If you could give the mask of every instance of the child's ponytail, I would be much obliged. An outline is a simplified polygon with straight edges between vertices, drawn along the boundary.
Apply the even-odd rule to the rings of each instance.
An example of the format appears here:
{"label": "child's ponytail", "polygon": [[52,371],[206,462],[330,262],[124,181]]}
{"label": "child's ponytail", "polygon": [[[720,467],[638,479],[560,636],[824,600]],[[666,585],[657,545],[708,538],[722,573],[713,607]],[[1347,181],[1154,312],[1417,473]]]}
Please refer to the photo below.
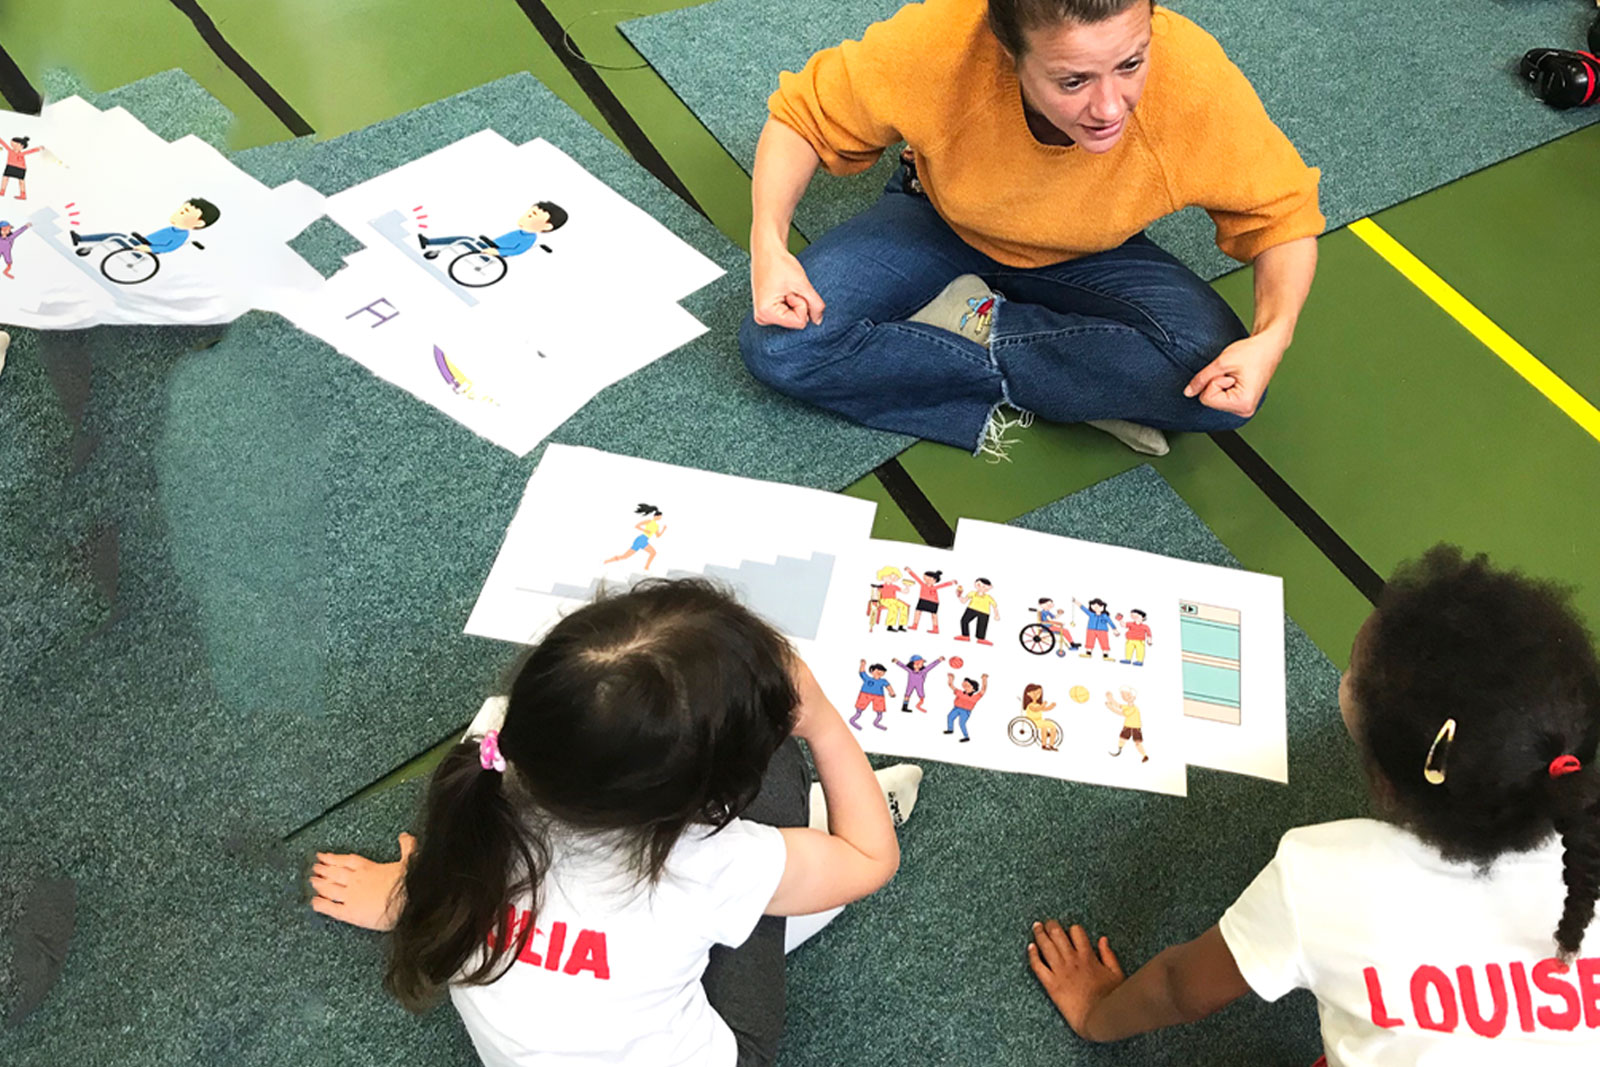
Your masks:
{"label": "child's ponytail", "polygon": [[394,929],[385,986],[408,1010],[424,1011],[451,979],[473,984],[492,981],[514,962],[532,934],[532,923],[516,923],[508,903],[537,888],[549,861],[549,848],[539,820],[517,798],[515,776],[483,766],[477,739],[457,744],[445,757],[430,782],[419,846],[408,866],[404,886],[406,904]]}
{"label": "child's ponytail", "polygon": [[1563,878],[1567,891],[1563,912],[1555,934],[1559,959],[1568,963],[1575,957],[1593,920],[1600,895],[1600,768],[1578,762],[1576,757],[1564,756],[1551,764],[1550,792],[1554,811],[1553,823],[1562,840],[1564,855]]}

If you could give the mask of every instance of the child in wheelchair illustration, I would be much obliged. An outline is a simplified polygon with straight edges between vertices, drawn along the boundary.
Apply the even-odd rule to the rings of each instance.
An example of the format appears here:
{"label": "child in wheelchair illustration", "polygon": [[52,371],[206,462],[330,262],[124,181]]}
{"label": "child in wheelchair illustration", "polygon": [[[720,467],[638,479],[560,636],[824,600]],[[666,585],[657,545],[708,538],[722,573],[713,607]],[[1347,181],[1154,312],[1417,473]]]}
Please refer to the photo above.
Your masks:
{"label": "child in wheelchair illustration", "polygon": [[190,198],[169,218],[169,225],[153,232],[147,237],[136,231],[83,234],[73,231],[70,236],[76,255],[87,258],[97,246],[106,245],[112,248],[100,262],[101,274],[114,283],[124,285],[138,284],[153,278],[160,268],[160,256],[174,252],[188,242],[201,251],[205,247],[197,241],[189,242],[190,232],[211,227],[220,216],[219,208],[204,198]]}
{"label": "child in wheelchair illustration", "polygon": [[[497,237],[460,235],[436,237],[417,235],[424,259],[435,260],[446,251],[452,252],[446,271],[451,279],[463,287],[480,288],[495,284],[507,274],[509,258],[523,254],[538,244],[539,236],[559,229],[568,219],[568,213],[554,202],[542,201],[531,205],[518,219],[516,228]],[[552,251],[548,244],[538,245],[545,252]]]}
{"label": "child in wheelchair illustration", "polygon": [[1023,714],[1012,719],[1008,725],[1008,735],[1015,745],[1026,746],[1038,743],[1043,751],[1058,751],[1062,733],[1060,726],[1056,721],[1044,717],[1046,712],[1052,711],[1056,707],[1056,703],[1045,701],[1042,685],[1027,684],[1022,697]]}
{"label": "child in wheelchair illustration", "polygon": [[1053,600],[1046,597],[1039,600],[1037,607],[1029,609],[1037,614],[1038,620],[1025,625],[1019,633],[1019,642],[1025,650],[1034,655],[1046,655],[1054,651],[1058,657],[1064,657],[1068,651],[1077,649],[1082,646],[1072,639],[1066,620],[1057,613]]}

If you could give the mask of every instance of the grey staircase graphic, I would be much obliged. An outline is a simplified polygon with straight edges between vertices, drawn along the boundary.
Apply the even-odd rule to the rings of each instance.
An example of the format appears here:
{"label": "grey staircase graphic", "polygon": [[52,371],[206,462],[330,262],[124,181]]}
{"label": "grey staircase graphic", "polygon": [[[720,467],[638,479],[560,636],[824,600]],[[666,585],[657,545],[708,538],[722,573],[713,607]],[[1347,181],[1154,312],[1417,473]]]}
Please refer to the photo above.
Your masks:
{"label": "grey staircase graphic", "polygon": [[[779,555],[774,563],[745,560],[736,566],[708,565],[703,572],[670,569],[662,576],[670,578],[701,577],[710,579],[732,591],[740,601],[787,635],[800,639],[816,639],[836,559],[832,554],[814,553],[808,559]],[[623,583],[618,580],[594,579],[586,586],[558,583],[543,591],[559,597],[583,600],[591,599],[603,588],[612,589]],[[626,581],[629,587],[644,577],[630,575]]]}

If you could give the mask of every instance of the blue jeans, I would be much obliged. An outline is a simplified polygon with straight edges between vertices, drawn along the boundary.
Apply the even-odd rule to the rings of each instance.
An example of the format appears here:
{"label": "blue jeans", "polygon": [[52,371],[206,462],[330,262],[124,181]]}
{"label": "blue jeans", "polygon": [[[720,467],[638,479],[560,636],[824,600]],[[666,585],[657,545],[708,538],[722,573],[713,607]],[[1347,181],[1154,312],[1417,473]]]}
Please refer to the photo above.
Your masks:
{"label": "blue jeans", "polygon": [[[1247,331],[1225,302],[1204,281],[1142,234],[1109,251],[1035,269],[1008,267],[969,246],[942,220],[926,197],[902,191],[903,167],[873,207],[825,234],[798,257],[826,305],[823,323],[795,330],[745,321],[740,334],[741,351],[751,374],[772,388],[867,425],[976,451],[989,416],[1001,402],[1059,423],[1118,417],[1168,430],[1214,431],[1238,428],[1245,419],[1207,407],[1181,393],[1191,377]],[[937,326],[905,321],[961,274],[976,274],[999,295],[987,347]]]}
{"label": "blue jeans", "polygon": [[952,733],[959,724],[963,739],[968,737],[968,722],[972,713],[971,709],[967,709],[956,707],[948,714],[946,733]]}

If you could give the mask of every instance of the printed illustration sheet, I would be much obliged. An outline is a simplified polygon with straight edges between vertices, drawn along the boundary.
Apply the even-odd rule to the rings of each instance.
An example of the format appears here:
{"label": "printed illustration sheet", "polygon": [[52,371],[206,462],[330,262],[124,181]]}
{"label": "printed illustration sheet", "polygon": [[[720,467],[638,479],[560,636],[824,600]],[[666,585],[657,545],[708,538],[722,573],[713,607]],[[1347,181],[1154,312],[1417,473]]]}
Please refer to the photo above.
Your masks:
{"label": "printed illustration sheet", "polygon": [[954,548],[946,551],[869,537],[875,505],[834,494],[696,471],[584,449],[551,446],[531,480],[467,626],[468,633],[526,644],[604,585],[615,589],[647,575],[704,575],[720,581],[791,637],[866,750],[1183,796],[1189,764],[1287,782],[1281,580],[992,523],[961,520]]}
{"label": "printed illustration sheet", "polygon": [[583,604],[601,588],[624,588],[643,577],[703,575],[736,590],[746,604],[792,638],[812,641],[819,633],[838,554],[869,539],[876,505],[830,492],[701,471],[554,443],[542,455],[465,630],[469,633],[523,643],[544,629],[562,609]]}
{"label": "printed illustration sheet", "polygon": [[286,244],[321,212],[322,196],[297,181],[272,189],[244,173],[213,147],[193,136],[168,143],[120,108],[102,112],[77,97],[49,104],[38,118],[19,125],[20,116],[0,115],[0,132],[7,145],[6,189],[0,193],[0,253],[7,279],[0,293],[0,321],[39,328],[71,328],[120,323],[224,323],[253,308],[273,308],[316,293],[323,279]]}

